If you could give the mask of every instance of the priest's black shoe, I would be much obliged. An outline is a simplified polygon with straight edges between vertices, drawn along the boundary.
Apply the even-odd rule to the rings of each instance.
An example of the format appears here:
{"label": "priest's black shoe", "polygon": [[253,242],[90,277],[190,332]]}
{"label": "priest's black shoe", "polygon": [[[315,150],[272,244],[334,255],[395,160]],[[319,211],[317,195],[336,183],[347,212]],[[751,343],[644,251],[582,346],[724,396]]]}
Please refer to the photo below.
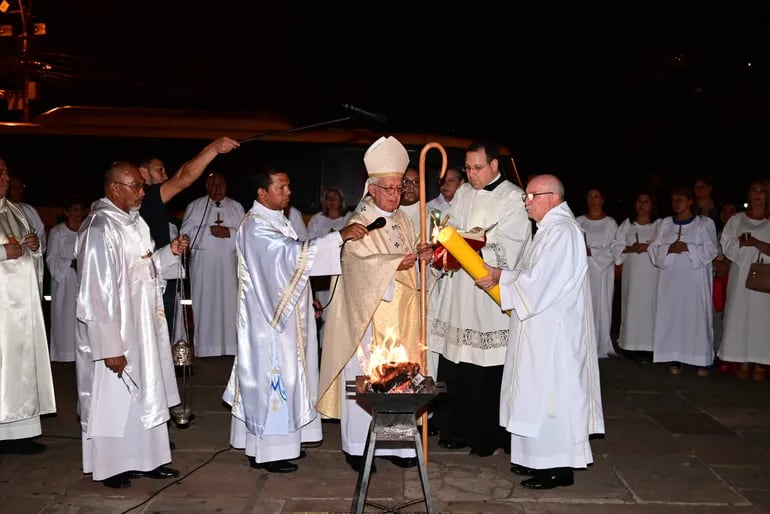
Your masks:
{"label": "priest's black shoe", "polygon": [[511,468],[511,472],[518,475],[523,476],[532,476],[536,475],[538,471],[534,469],[523,466],[516,464],[512,464]]}
{"label": "priest's black shoe", "polygon": [[136,470],[129,472],[129,478],[139,478],[164,479],[175,478],[179,476],[179,471],[175,469],[165,466],[161,466],[151,471],[138,471]]}
{"label": "priest's black shoe", "polygon": [[[351,455],[346,452],[344,452],[346,463],[356,472],[360,472],[364,465],[364,457],[362,456]],[[377,471],[375,462],[373,460],[371,467],[371,473],[375,473]]]}
{"label": "priest's black shoe", "polygon": [[315,441],[305,442],[301,443],[301,448],[305,449],[309,448],[313,448],[320,447],[324,441],[320,440],[319,441]]}
{"label": "priest's black shoe", "polygon": [[407,457],[409,458],[394,456],[385,456],[381,458],[383,458],[390,461],[395,465],[401,468],[412,468],[418,465],[418,461],[416,457]]}
{"label": "priest's black shoe", "polygon": [[287,459],[290,460],[298,460],[306,458],[307,454],[304,450],[301,450],[298,457],[296,457],[292,459]]}
{"label": "priest's black shoe", "polygon": [[537,474],[531,478],[522,481],[521,486],[531,489],[550,489],[562,486],[570,486],[574,484],[574,474],[572,469],[568,468],[552,468],[554,469],[538,470]]}
{"label": "priest's black shoe", "polygon": [[271,473],[291,473],[298,470],[298,465],[285,460],[280,460],[257,463],[254,457],[249,456],[248,458],[250,466],[256,469],[263,469]]}
{"label": "priest's black shoe", "polygon": [[32,455],[40,453],[46,450],[46,445],[37,442],[30,438],[9,440],[0,442],[0,453],[26,455]]}
{"label": "priest's black shoe", "polygon": [[463,441],[459,440],[451,439],[441,439],[438,441],[438,445],[446,449],[461,449],[467,447],[467,443]]}
{"label": "priest's black shoe", "polygon": [[110,477],[106,479],[102,480],[102,484],[110,488],[117,489],[128,488],[132,485],[129,477],[129,473],[125,472]]}

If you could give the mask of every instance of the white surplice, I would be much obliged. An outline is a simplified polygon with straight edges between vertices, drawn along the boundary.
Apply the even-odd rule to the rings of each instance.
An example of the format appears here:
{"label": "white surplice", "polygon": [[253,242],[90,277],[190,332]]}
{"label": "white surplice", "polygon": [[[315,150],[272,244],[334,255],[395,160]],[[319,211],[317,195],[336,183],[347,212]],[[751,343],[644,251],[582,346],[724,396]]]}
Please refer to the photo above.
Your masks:
{"label": "white surplice", "polygon": [[49,235],[46,261],[51,277],[51,318],[50,357],[51,361],[75,362],[76,303],[77,295],[77,272],[72,266],[77,232],[69,229],[65,221],[52,227]]}
{"label": "white surplice", "polygon": [[[510,318],[490,296],[476,286],[474,279],[463,269],[440,278],[444,283],[430,295],[428,311],[428,345],[431,350],[440,354],[454,363],[465,362],[481,366],[495,366],[504,364]],[[484,229],[492,228],[486,234],[486,244],[481,250],[482,260],[493,266],[512,269],[530,239],[531,228],[521,196],[522,190],[509,181],[504,180],[491,190],[482,189],[476,190],[466,183],[458,189],[451,205],[448,224],[465,231],[478,227]]]}
{"label": "white surplice", "polygon": [[614,259],[611,248],[618,226],[615,220],[609,216],[596,220],[589,219],[585,216],[580,216],[576,219],[585,232],[586,243],[591,250],[591,254],[588,258],[590,287],[596,328],[597,354],[601,359],[615,354],[612,343],[611,334],[613,296],[614,292]]}
{"label": "white surplice", "polygon": [[511,462],[535,469],[561,467],[584,468],[593,461],[588,435],[604,433],[604,422],[588,274],[588,266],[583,233],[565,201],[548,212],[540,222],[532,242],[527,248],[515,270],[502,272],[499,282],[503,309],[514,309],[501,391],[500,422],[511,434]]}
{"label": "white surplice", "polygon": [[[315,407],[318,394],[318,356],[314,313],[309,282],[309,276],[340,274],[341,237],[338,231],[305,242],[299,241],[291,224],[281,211],[270,210],[256,201],[247,213],[236,234],[239,285],[237,338],[238,348],[230,378],[223,398],[232,408],[230,443],[236,448],[245,448],[246,455],[255,457],[257,462],[291,459],[299,456],[301,442],[322,440],[321,422]],[[272,390],[283,393],[283,405],[271,398]]]}
{"label": "white surplice", "polygon": [[296,234],[299,241],[303,241],[307,240],[312,236],[310,236],[305,223],[304,218],[300,210],[290,205],[288,218],[292,227]]}
{"label": "white surplice", "polygon": [[[655,238],[648,248],[648,253],[654,265],[659,268],[654,336],[654,362],[679,362],[701,367],[712,365],[714,355],[713,344],[712,261],[718,254],[714,221],[704,216],[694,216],[691,221],[681,224],[676,224],[671,216],[662,220]],[[670,245],[678,239],[688,244],[688,251],[677,254],[668,252]]]}
{"label": "white surplice", "polygon": [[46,333],[41,303],[42,259],[40,248],[33,252],[24,248],[22,255],[15,259],[8,259],[3,245],[7,244],[11,235],[18,242],[31,231],[28,220],[19,207],[4,198],[0,198],[0,413],[0,440],[34,437],[41,434],[40,415],[54,413],[56,409]]}
{"label": "white surplice", "polygon": [[[76,362],[78,393],[83,445],[83,471],[98,481],[128,470],[150,471],[171,461],[166,423],[169,419],[169,408],[180,402],[164,312],[160,282],[161,269],[179,265],[168,245],[155,251],[148,227],[137,211],[126,213],[105,197],[92,204],[90,214],[83,222],[79,231],[75,249],[78,265]],[[104,364],[104,358],[124,355],[128,362],[121,379]]]}
{"label": "white surplice", "polygon": [[653,337],[655,320],[658,279],[659,269],[653,265],[647,252],[637,253],[623,253],[624,248],[637,242],[650,244],[661,221],[659,220],[643,225],[627,219],[622,222],[617,231],[612,246],[615,264],[622,265],[621,290],[621,317],[618,344],[620,348],[629,351],[653,351]]}
{"label": "white surplice", "polygon": [[724,318],[724,329],[718,353],[720,359],[731,362],[770,364],[770,294],[747,289],[745,285],[750,265],[759,258],[764,262],[770,262],[770,256],[760,253],[757,248],[750,246],[739,247],[739,238],[742,233],[750,232],[753,237],[765,242],[770,242],[770,219],[757,220],[749,218],[744,211],[730,218],[723,229],[721,239],[723,252],[730,262]]}
{"label": "white surplice", "polygon": [[[191,238],[190,263],[191,292],[194,326],[194,348],[196,357],[205,357],[227,355],[235,355],[236,348],[237,294],[237,260],[235,250],[235,233],[245,213],[242,205],[229,197],[217,202],[205,196],[192,201],[186,208],[180,232]],[[210,228],[218,225],[230,230],[230,238],[221,238],[212,236]]]}

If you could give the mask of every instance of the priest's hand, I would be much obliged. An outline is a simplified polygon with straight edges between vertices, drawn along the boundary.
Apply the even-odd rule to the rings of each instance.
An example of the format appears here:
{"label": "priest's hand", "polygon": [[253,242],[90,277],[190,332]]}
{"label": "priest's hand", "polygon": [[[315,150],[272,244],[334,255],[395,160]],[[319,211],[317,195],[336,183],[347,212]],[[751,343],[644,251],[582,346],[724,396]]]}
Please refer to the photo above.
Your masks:
{"label": "priest's hand", "polygon": [[363,238],[368,232],[365,226],[359,223],[353,223],[340,230],[340,235],[343,241],[354,240],[358,240]]}
{"label": "priest's hand", "polygon": [[211,236],[219,238],[230,238],[230,229],[227,227],[219,225],[211,225],[210,228]]}
{"label": "priest's hand", "polygon": [[9,260],[16,259],[22,255],[23,251],[23,247],[19,243],[15,242],[10,242],[4,245],[4,247],[6,254],[6,258]]}
{"label": "priest's hand", "polygon": [[475,284],[481,289],[485,291],[491,289],[498,284],[501,274],[501,268],[494,267],[487,264],[483,262],[484,268],[490,273],[485,277],[481,278],[475,281]]}
{"label": "priest's hand", "polygon": [[189,237],[183,234],[175,238],[170,244],[172,253],[177,256],[187,251],[190,243]]}
{"label": "priest's hand", "polygon": [[40,245],[39,239],[37,235],[33,232],[28,234],[23,238],[21,242],[21,246],[28,249],[32,251],[37,251]]}
{"label": "priest's hand", "polygon": [[406,255],[405,255],[398,267],[397,270],[407,270],[414,266],[417,258],[417,253],[411,253]]}
{"label": "priest's hand", "polygon": [[126,366],[127,362],[125,356],[121,355],[122,356],[105,358],[104,361],[105,365],[112,371],[118,375],[118,378],[122,378],[122,373]]}
{"label": "priest's hand", "polygon": [[417,244],[417,254],[419,259],[423,261],[432,261],[433,257],[433,247],[430,243],[423,244]]}

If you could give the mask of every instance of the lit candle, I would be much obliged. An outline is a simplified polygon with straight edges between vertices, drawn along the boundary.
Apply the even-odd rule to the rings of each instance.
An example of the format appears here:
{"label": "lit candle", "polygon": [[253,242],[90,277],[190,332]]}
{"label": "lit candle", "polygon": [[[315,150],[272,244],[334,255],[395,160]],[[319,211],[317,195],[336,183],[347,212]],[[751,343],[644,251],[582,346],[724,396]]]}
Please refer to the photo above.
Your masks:
{"label": "lit candle", "polygon": [[[447,226],[438,233],[437,239],[446,249],[460,264],[467,273],[475,280],[486,277],[489,273],[484,266],[482,259],[456,230],[453,226]],[[499,284],[486,291],[499,305],[501,302]]]}

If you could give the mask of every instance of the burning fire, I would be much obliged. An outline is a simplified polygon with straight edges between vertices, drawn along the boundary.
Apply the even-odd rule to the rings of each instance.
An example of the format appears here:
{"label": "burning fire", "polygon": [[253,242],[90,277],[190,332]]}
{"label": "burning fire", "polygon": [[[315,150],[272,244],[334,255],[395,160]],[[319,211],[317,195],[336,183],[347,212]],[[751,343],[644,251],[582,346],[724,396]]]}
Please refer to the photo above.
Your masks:
{"label": "burning fire", "polygon": [[385,332],[385,336],[382,341],[373,340],[369,348],[369,355],[368,360],[361,346],[358,347],[357,356],[362,369],[372,382],[380,381],[384,374],[384,366],[389,363],[402,363],[409,362],[409,359],[406,348],[399,342],[399,334],[396,328],[388,327]]}

